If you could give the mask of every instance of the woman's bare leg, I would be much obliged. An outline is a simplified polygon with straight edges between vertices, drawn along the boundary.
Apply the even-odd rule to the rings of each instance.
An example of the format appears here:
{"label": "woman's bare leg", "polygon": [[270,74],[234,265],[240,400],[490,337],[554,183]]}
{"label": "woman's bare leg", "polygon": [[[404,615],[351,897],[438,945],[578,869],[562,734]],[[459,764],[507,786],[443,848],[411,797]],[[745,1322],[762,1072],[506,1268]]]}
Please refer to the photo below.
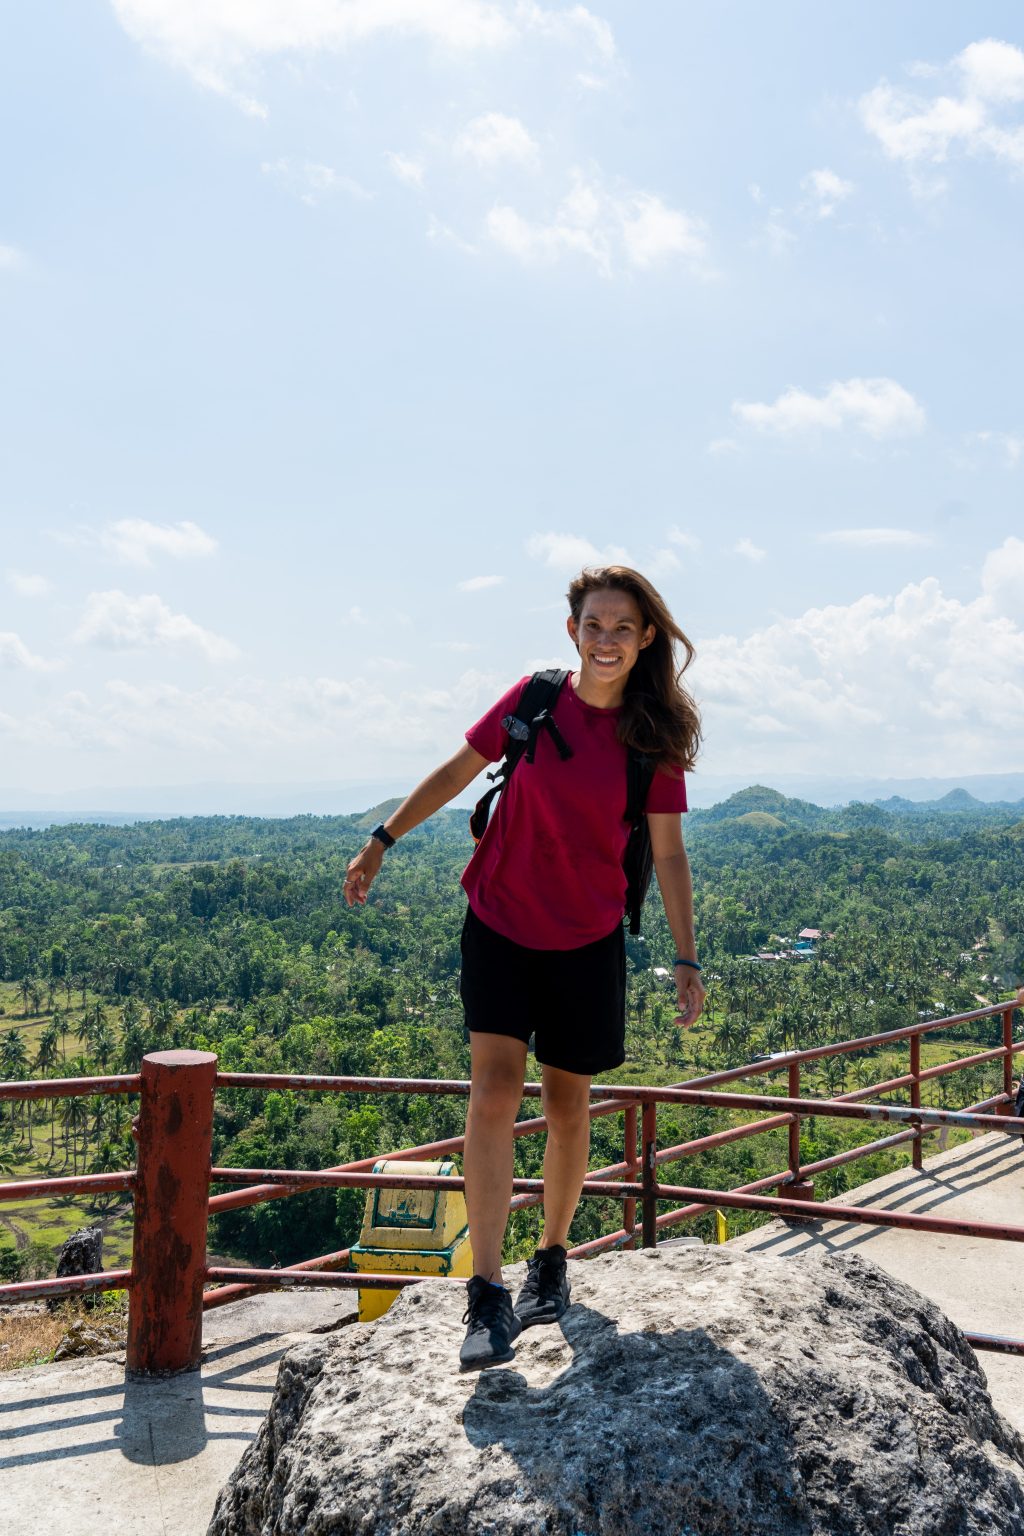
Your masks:
{"label": "woman's bare leg", "polygon": [[469,1232],[476,1273],[495,1283],[501,1283],[501,1250],[508,1219],[512,1189],[514,1142],[512,1130],[522,1099],[527,1045],[514,1038],[475,1031],[471,1033],[471,1091],[467,1116],[464,1163]]}
{"label": "woman's bare leg", "polygon": [[542,1103],[548,1126],[544,1165],[544,1227],[540,1247],[566,1246],[569,1227],[578,1203],[589,1160],[590,1139],[589,1094],[591,1077],[544,1066],[542,1081]]}

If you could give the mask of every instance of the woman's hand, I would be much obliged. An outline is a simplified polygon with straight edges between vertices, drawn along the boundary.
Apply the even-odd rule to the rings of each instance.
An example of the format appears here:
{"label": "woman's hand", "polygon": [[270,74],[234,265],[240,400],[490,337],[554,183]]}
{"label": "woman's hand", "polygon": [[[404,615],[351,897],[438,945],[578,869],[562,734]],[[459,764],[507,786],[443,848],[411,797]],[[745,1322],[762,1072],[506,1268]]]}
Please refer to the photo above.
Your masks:
{"label": "woman's hand", "polygon": [[366,903],[370,887],[380,870],[385,849],[383,845],[378,839],[371,837],[357,855],[350,862],[347,867],[346,878],[343,884],[343,894],[348,907]]}
{"label": "woman's hand", "polygon": [[678,1000],[678,1011],[675,1022],[683,1027],[688,1028],[695,1023],[702,1010],[705,994],[705,990],[699,972],[689,966],[675,965],[674,974]]}

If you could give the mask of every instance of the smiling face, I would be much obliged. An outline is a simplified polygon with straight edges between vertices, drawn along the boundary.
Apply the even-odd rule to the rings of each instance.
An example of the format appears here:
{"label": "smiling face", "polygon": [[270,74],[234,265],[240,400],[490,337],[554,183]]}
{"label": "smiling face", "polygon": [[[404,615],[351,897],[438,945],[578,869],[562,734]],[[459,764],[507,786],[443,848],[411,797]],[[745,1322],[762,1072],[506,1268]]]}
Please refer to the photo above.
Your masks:
{"label": "smiling face", "polygon": [[568,631],[580,654],[581,666],[578,690],[584,699],[589,692],[611,705],[621,698],[629,673],[635,664],[641,649],[650,644],[656,632],[653,625],[644,626],[639,605],[631,593],[615,588],[604,588],[587,594],[578,621],[571,616],[567,622]]}

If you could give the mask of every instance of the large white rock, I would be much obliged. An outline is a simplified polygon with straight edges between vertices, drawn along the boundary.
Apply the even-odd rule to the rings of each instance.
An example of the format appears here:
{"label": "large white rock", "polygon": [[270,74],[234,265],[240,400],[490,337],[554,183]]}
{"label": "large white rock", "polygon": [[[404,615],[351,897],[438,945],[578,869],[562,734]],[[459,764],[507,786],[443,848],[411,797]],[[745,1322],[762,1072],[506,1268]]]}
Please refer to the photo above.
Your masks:
{"label": "large white rock", "polygon": [[560,1325],[522,1334],[514,1363],[473,1376],[458,1373],[463,1298],[440,1281],[409,1289],[379,1322],[304,1344],[284,1357],[269,1417],[218,1501],[209,1536],[658,1536],[1019,1536],[1024,1532],[1024,1443],[992,1408],[983,1373],[959,1330],[928,1300],[856,1255],[781,1259],[720,1249],[684,1248],[603,1257],[570,1266],[574,1304]]}

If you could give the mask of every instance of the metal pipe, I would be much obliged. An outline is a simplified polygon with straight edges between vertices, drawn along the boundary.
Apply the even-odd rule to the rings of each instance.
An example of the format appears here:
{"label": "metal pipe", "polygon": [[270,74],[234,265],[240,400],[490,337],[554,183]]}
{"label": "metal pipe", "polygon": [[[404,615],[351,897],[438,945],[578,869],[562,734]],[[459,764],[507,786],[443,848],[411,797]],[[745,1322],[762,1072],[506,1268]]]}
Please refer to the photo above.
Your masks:
{"label": "metal pipe", "polygon": [[129,1373],[147,1376],[170,1375],[200,1367],[216,1055],[211,1053],[181,1050],[150,1053],[142,1063],[142,1100],[138,1122],[139,1162],[136,1189],[126,1365]]}
{"label": "metal pipe", "polygon": [[[232,1283],[204,1293],[203,1300],[203,1310],[207,1311],[256,1294],[262,1294],[265,1288],[257,1285]],[[347,1248],[331,1254],[320,1256],[288,1267],[292,1269],[302,1271],[328,1271],[339,1268],[349,1262],[351,1250]]]}
{"label": "metal pipe", "polygon": [[657,1121],[657,1103],[645,1102],[642,1109],[641,1128],[641,1178],[643,1194],[641,1203],[642,1219],[642,1247],[653,1248],[657,1244],[656,1227],[657,1206],[653,1191],[656,1179]]}
{"label": "metal pipe", "polygon": [[127,1269],[89,1274],[16,1283],[0,1286],[0,1304],[10,1304],[120,1289],[130,1289],[132,1282],[131,1272]]}
{"label": "metal pipe", "polygon": [[[911,1108],[921,1108],[921,1038],[919,1034],[910,1039],[910,1073],[912,1080],[910,1090]],[[920,1133],[915,1133],[912,1150],[912,1167],[919,1172],[922,1167],[922,1146]]]}
{"label": "metal pipe", "polygon": [[21,1179],[0,1184],[0,1201],[8,1201],[35,1198],[56,1198],[82,1193],[109,1193],[131,1189],[135,1181],[135,1171],[126,1170],[117,1172],[45,1179]]}
{"label": "metal pipe", "polygon": [[206,1280],[225,1281],[235,1277],[252,1286],[267,1290],[286,1288],[315,1287],[333,1289],[398,1289],[410,1285],[420,1284],[429,1279],[453,1286],[465,1286],[468,1280],[462,1277],[391,1274],[368,1274],[360,1272],[330,1273],[290,1268],[274,1269],[209,1267],[206,1272]]}
{"label": "metal pipe", "polygon": [[140,1074],[129,1074],[63,1079],[50,1079],[0,1082],[0,1100],[27,1100],[107,1094],[121,1094],[138,1093],[140,1089]]}
{"label": "metal pipe", "polygon": [[[638,1114],[636,1105],[632,1104],[625,1107],[623,1128],[624,1162],[623,1175],[635,1181],[639,1166],[637,1141],[638,1133]],[[627,1236],[625,1245],[628,1250],[635,1249],[635,1240],[632,1235],[636,1222],[636,1199],[629,1198],[625,1201],[623,1211],[623,1225]]]}

